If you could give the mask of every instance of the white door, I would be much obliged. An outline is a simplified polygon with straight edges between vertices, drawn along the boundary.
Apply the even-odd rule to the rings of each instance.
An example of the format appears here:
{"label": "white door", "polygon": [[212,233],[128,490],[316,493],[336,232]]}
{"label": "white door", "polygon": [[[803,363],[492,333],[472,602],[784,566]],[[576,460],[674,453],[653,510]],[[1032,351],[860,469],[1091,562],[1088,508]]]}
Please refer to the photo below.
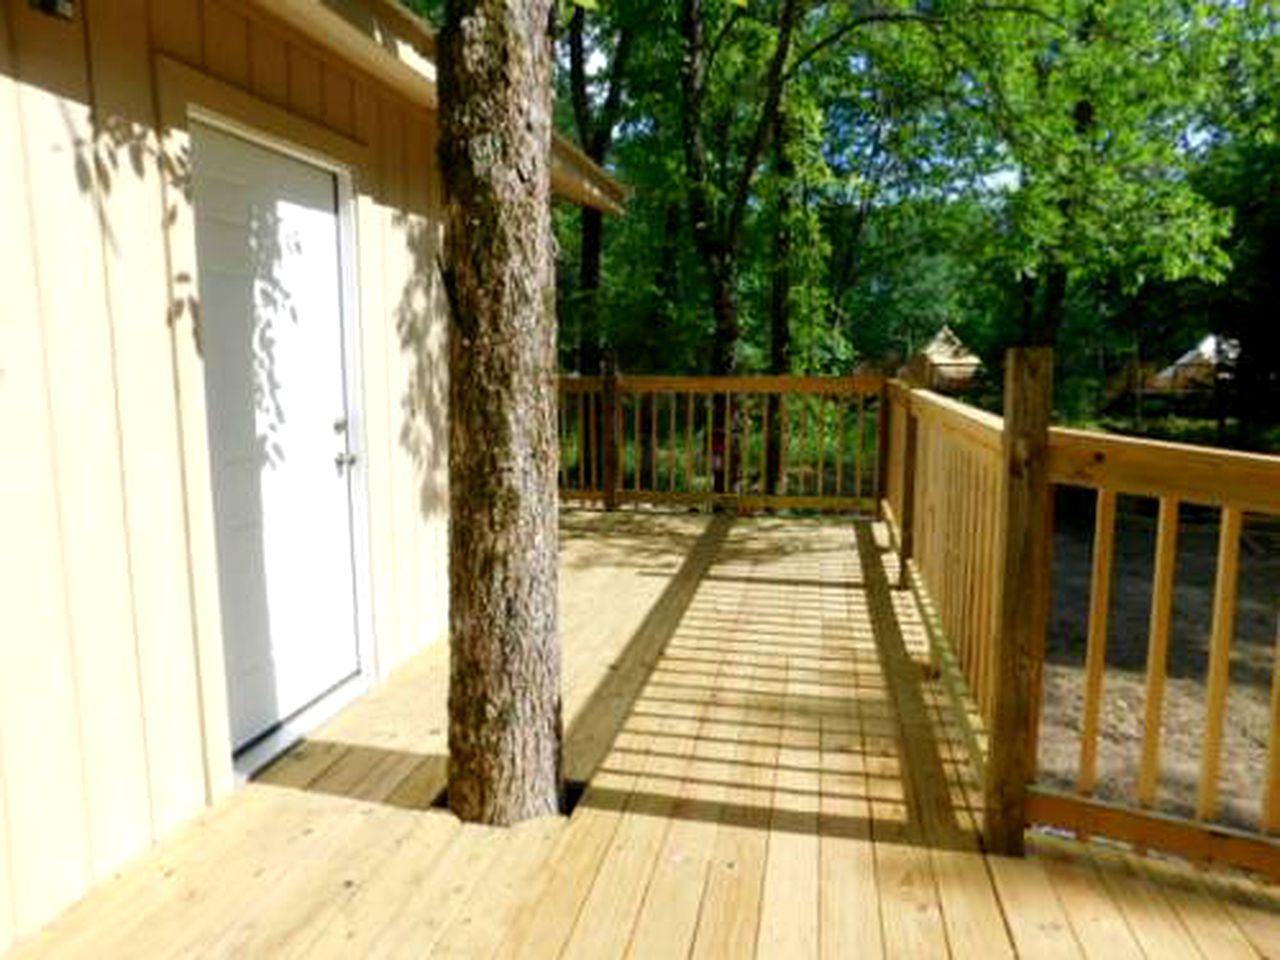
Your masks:
{"label": "white door", "polygon": [[191,125],[201,317],[199,335],[204,360],[223,624],[234,748],[238,751],[259,741],[359,673],[350,479],[353,459],[347,441],[348,408],[344,365],[343,266],[337,176],[332,172],[194,121]]}

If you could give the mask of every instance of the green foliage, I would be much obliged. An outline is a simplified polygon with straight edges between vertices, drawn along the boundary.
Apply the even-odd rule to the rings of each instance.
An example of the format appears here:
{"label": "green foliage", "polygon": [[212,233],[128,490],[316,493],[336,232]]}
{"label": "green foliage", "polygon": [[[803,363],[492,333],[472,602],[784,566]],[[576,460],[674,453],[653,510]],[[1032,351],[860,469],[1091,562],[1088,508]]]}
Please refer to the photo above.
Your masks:
{"label": "green foliage", "polygon": [[[1280,180],[1280,28],[1273,3],[1262,0],[900,0],[803,0],[783,77],[788,170],[765,148],[750,175],[736,270],[741,370],[768,367],[778,230],[789,237],[791,358],[795,372],[843,373],[862,363],[894,366],[947,323],[998,372],[1003,349],[1040,326],[1054,334],[1059,348],[1059,413],[1085,419],[1130,402],[1117,387],[1131,367],[1166,364],[1208,332],[1239,338],[1245,354],[1233,391],[1252,398],[1240,429],[1264,436],[1257,411],[1276,410],[1280,325],[1274,323]],[[601,74],[625,29],[634,41],[622,80],[622,105],[606,165],[633,190],[625,216],[606,220],[599,316],[623,370],[696,372],[708,369],[713,326],[707,263],[696,253],[682,128],[682,1],[600,0],[585,12],[595,105],[601,103]],[[709,147],[708,198],[714,212],[730,204],[751,152],[785,0],[702,0],[709,56],[702,133]],[[558,214],[562,359],[572,369],[577,332],[579,217],[564,209]],[[556,122],[574,133],[565,72]],[[416,10],[435,11],[437,0],[410,0]]]}

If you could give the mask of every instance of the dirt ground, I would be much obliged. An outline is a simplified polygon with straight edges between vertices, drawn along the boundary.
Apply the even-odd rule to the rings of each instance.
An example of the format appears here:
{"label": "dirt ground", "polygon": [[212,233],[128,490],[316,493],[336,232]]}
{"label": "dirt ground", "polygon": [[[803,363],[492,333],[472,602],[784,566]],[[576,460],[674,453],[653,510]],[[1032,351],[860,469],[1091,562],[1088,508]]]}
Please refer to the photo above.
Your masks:
{"label": "dirt ground", "polygon": [[[1271,690],[1280,643],[1280,522],[1247,515],[1241,543],[1239,600],[1222,756],[1221,822],[1257,829],[1266,772]],[[1157,503],[1148,498],[1120,497],[1118,503],[1112,597],[1096,794],[1102,799],[1135,802],[1145,711],[1145,680]],[[1206,676],[1218,542],[1218,511],[1183,505],[1180,514],[1173,624],[1161,736],[1159,810],[1182,815],[1193,814],[1199,781],[1205,724]],[[1091,491],[1059,490],[1056,506],[1054,593],[1039,749],[1040,782],[1059,788],[1071,788],[1078,770],[1094,516]]]}

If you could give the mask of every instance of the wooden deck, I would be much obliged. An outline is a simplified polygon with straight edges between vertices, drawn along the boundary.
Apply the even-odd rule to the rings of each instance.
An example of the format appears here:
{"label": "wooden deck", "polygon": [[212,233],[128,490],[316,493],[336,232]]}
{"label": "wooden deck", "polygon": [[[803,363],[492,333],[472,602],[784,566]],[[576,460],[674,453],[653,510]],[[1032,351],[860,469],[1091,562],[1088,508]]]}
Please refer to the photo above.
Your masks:
{"label": "wooden deck", "polygon": [[563,522],[562,589],[568,772],[592,780],[574,814],[503,830],[461,825],[446,812],[425,808],[444,782],[446,649],[434,647],[250,784],[81,903],[14,954],[21,957],[362,956],[646,957],[965,956],[1280,956],[1280,894],[1246,881],[1064,840],[1036,839],[1026,861],[985,857],[976,834],[977,788],[952,710],[926,662],[924,633],[909,594],[889,588],[897,571],[881,529],[847,521],[751,520],[679,515],[569,512]]}

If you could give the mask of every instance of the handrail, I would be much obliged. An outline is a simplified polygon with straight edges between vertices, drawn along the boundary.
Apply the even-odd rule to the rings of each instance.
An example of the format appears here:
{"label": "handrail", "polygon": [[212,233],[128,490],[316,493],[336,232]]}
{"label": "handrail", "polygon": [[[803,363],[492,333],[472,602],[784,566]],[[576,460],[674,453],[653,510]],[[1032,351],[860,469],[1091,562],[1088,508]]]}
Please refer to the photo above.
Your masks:
{"label": "handrail", "polygon": [[1067,428],[1054,428],[1050,431],[1049,468],[1052,482],[1064,485],[1111,489],[1116,492],[1156,497],[1173,496],[1183,501],[1215,506],[1231,504],[1243,510],[1280,515],[1280,457],[1113,435]]}
{"label": "handrail", "polygon": [[[1023,683],[1010,683],[1013,672],[999,670],[1002,582],[995,574],[1009,545],[1005,493],[1014,469],[1002,418],[895,380],[886,389],[884,513],[908,580],[920,595],[943,668],[953,666],[964,697],[973,697],[984,728],[971,731],[965,740],[985,748],[978,760],[984,764],[1007,731],[992,731],[998,706],[1020,697],[1030,706],[1025,820],[1172,852],[1195,859],[1221,862],[1280,876],[1280,649],[1274,666],[1267,769],[1259,779],[1263,812],[1255,829],[1228,828],[1218,822],[1223,740],[1238,587],[1241,532],[1246,512],[1280,517],[1280,457],[1140,439],[1065,428],[1050,428],[1044,436],[1047,484],[1095,489],[1097,504],[1083,680],[1080,751],[1074,792],[1056,792],[1035,786],[1034,760],[1040,703],[1039,677],[1050,587],[1046,570],[1041,596],[1031,598],[1041,650],[1026,667]],[[1098,745],[1105,719],[1102,712],[1118,493],[1153,498],[1159,502],[1142,744],[1132,803],[1094,798]],[[1205,692],[1206,720],[1194,817],[1180,817],[1156,810],[1161,770],[1161,731],[1174,597],[1179,505],[1184,502],[1220,508],[1220,534]],[[1051,525],[1030,528],[1048,547]]]}

